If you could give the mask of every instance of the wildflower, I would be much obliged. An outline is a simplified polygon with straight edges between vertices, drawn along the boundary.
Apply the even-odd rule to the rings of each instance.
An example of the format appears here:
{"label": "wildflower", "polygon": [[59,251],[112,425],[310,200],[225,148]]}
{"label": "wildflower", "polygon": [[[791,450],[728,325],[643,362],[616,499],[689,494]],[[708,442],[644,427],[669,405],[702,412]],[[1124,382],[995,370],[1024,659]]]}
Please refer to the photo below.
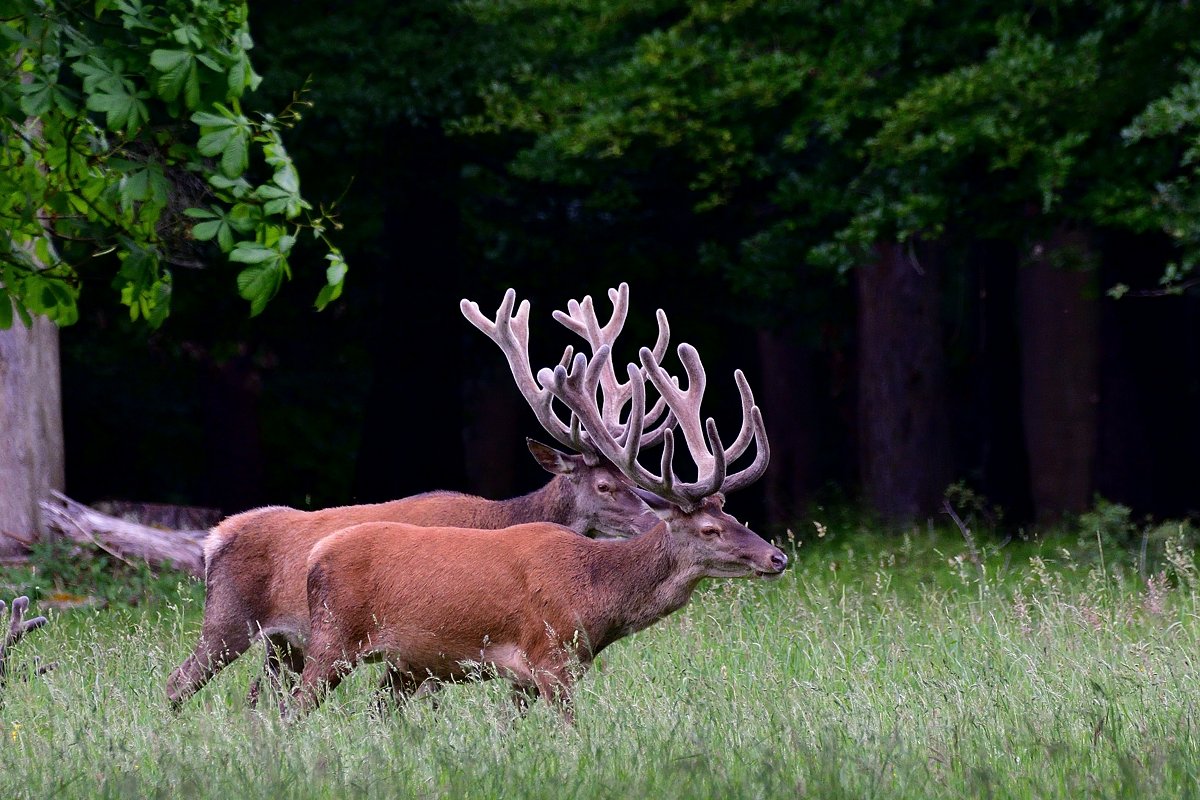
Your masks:
{"label": "wildflower", "polygon": [[1143,606],[1146,612],[1152,615],[1161,615],[1165,609],[1165,603],[1169,589],[1165,573],[1161,571],[1148,579]]}
{"label": "wildflower", "polygon": [[1013,599],[1013,608],[1015,616],[1019,624],[1021,634],[1028,636],[1032,631],[1032,626],[1030,610],[1028,605],[1023,595],[1019,591]]}

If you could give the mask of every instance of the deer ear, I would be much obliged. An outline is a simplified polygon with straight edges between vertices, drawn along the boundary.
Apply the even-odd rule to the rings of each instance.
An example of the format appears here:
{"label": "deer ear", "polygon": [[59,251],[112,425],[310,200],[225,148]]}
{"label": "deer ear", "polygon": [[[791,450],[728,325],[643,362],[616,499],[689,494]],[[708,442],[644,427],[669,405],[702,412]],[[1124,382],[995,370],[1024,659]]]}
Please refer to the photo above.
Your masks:
{"label": "deer ear", "polygon": [[558,450],[535,440],[527,437],[527,445],[534,458],[544,469],[553,474],[565,475],[573,473],[577,468],[578,457]]}
{"label": "deer ear", "polygon": [[652,512],[662,520],[669,520],[676,516],[680,513],[680,509],[668,501],[646,490],[636,487],[632,490],[647,504]]}

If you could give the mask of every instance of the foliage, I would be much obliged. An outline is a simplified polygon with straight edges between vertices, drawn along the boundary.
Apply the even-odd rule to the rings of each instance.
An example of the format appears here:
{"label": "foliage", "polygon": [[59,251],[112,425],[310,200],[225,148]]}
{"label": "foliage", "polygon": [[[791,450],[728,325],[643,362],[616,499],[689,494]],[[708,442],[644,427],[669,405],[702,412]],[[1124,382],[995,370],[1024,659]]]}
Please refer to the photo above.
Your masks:
{"label": "foliage", "polygon": [[1177,244],[1181,255],[1179,259],[1169,264],[1160,282],[1169,291],[1177,291],[1185,282],[1190,285],[1195,283],[1193,276],[1200,264],[1200,61],[1189,61],[1181,67],[1182,79],[1167,95],[1152,102],[1123,132],[1130,143],[1158,140],[1175,141],[1182,150],[1177,173],[1155,185],[1149,221],[1165,230]]}
{"label": "foliage", "polygon": [[1170,233],[1183,255],[1161,278],[1173,286],[1191,269],[1196,238],[1195,159],[1197,30],[1195,15],[1186,4],[1160,2],[932,4],[928,0],[774,3],[663,1],[652,3],[468,2],[475,18],[509,40],[511,69],[481,87],[485,110],[460,124],[469,133],[520,132],[526,139],[509,164],[515,176],[573,188],[590,204],[613,216],[660,214],[664,182],[687,196],[691,221],[705,231],[697,247],[701,258],[724,271],[735,287],[768,302],[811,269],[849,270],[866,262],[877,242],[924,240],[1035,239],[1054,226],[1119,227]]}
{"label": "foliage", "polygon": [[144,562],[124,562],[98,551],[94,553],[80,552],[78,547],[61,538],[50,538],[33,543],[28,564],[0,568],[0,587],[9,596],[27,595],[35,601],[48,602],[52,605],[83,603],[115,604],[122,606],[157,605],[175,600],[182,596],[199,596],[200,584],[184,573],[169,569],[153,570]]}
{"label": "foliage", "polygon": [[6,0],[2,16],[3,58],[10,79],[0,84],[0,111],[6,131],[0,157],[0,284],[12,303],[0,298],[0,328],[10,325],[13,307],[23,320],[38,312],[65,324],[75,321],[81,285],[99,278],[110,252],[116,255],[114,287],[132,317],[159,326],[169,311],[173,266],[201,267],[218,251],[238,267],[237,290],[257,315],[290,274],[289,256],[299,236],[308,231],[328,247],[326,281],[315,303],[319,309],[339,296],[347,265],[325,234],[335,224],[324,210],[316,212],[301,194],[298,174],[281,134],[298,119],[306,102],[297,98],[279,115],[244,111],[242,101],[261,82],[251,63],[247,4],[233,0],[146,2],[139,0],[100,0],[91,6],[34,0]]}
{"label": "foliage", "polygon": [[778,582],[714,581],[704,584],[691,604],[655,627],[613,646],[579,686],[579,725],[568,731],[539,703],[526,721],[515,721],[503,686],[451,688],[439,695],[439,706],[415,700],[405,712],[380,719],[372,709],[376,676],[365,668],[352,675],[314,716],[285,728],[272,709],[248,714],[243,705],[245,687],[260,663],[249,657],[233,665],[175,716],[167,710],[161,689],[167,675],[195,641],[200,603],[189,596],[164,611],[78,611],[55,615],[50,626],[22,643],[21,661],[54,658],[59,669],[37,681],[9,684],[0,731],[14,756],[0,775],[0,790],[12,797],[152,796],[353,797],[436,796],[560,796],[753,797],[1179,797],[1196,784],[1200,743],[1189,713],[1200,700],[1193,655],[1200,642],[1198,586],[1144,581],[1133,569],[1101,568],[1062,551],[1074,538],[986,547],[981,571],[972,563],[957,531],[917,529],[902,539],[831,525],[822,538],[806,537],[792,569]]}

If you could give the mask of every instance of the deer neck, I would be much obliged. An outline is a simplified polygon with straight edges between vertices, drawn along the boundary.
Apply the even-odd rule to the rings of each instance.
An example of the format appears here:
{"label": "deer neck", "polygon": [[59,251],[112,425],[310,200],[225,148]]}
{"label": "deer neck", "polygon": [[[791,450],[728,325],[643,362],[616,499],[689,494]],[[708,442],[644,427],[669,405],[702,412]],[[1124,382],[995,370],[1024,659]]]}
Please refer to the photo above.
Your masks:
{"label": "deer neck", "polygon": [[506,526],[535,522],[551,522],[569,527],[581,534],[586,534],[586,523],[578,518],[573,497],[567,489],[564,478],[556,476],[539,489],[526,495],[497,502],[498,509],[506,521]]}
{"label": "deer neck", "polygon": [[588,568],[587,595],[589,609],[584,615],[584,627],[588,632],[593,655],[614,641],[648,627],[686,604],[704,573],[700,568],[680,559],[666,523],[661,523],[650,531],[632,539],[613,542],[597,542]]}

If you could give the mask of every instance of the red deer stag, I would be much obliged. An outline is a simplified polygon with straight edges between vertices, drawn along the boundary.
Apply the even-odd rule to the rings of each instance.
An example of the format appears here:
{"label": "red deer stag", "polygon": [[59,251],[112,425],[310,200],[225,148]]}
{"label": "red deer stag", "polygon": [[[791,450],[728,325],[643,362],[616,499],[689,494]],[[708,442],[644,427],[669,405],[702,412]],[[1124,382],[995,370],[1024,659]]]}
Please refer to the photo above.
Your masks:
{"label": "red deer stag", "polygon": [[[742,374],[736,373],[745,416],[742,431],[732,447],[724,450],[711,417],[702,429],[699,415],[704,386],[703,368],[694,349],[683,345],[679,351],[689,377],[688,391],[680,391],[649,349],[642,349],[642,369],[631,363],[628,370],[632,408],[627,426],[615,431],[596,401],[597,389],[608,373],[609,345],[603,344],[589,361],[579,353],[570,372],[565,365],[539,373],[539,383],[574,413],[573,427],[640,487],[656,497],[661,523],[640,537],[619,541],[588,541],[555,524],[535,523],[500,531],[419,528],[397,523],[364,523],[324,538],[309,554],[308,594],[311,614],[308,659],[295,694],[297,712],[308,712],[361,661],[385,661],[399,696],[413,696],[423,685],[464,679],[502,677],[512,682],[517,701],[540,696],[554,703],[568,723],[575,717],[570,695],[578,667],[585,670],[605,647],[656,622],[685,604],[703,577],[777,577],[787,565],[787,555],[723,512],[723,492],[740,488],[761,477],[769,458],[763,420]],[[652,380],[683,431],[700,473],[695,483],[681,483],[672,469],[673,431],[663,428],[662,475],[655,475],[636,464],[643,443],[646,376]],[[727,474],[727,465],[747,450],[750,440],[757,441],[756,459],[739,473]],[[526,354],[505,348],[511,364],[528,364]]]}
{"label": "red deer stag", "polygon": [[[341,507],[309,512],[283,507],[267,507],[232,516],[216,526],[205,543],[206,597],[201,637],[192,654],[169,675],[167,690],[169,701],[175,709],[259,638],[266,639],[267,653],[263,674],[254,680],[248,700],[255,706],[264,676],[274,690],[280,690],[284,669],[298,673],[303,667],[309,616],[305,590],[306,559],[313,545],[332,532],[359,523],[378,521],[402,522],[417,526],[452,526],[493,530],[534,521],[551,521],[582,535],[592,531],[622,538],[650,529],[658,521],[631,482],[595,451],[590,442],[553,413],[550,393],[536,386],[527,356],[521,362],[510,362],[517,385],[548,433],[580,454],[567,454],[530,440],[529,447],[537,461],[554,476],[544,488],[519,498],[499,502],[453,492],[434,492],[380,504]],[[515,294],[510,289],[493,322],[464,308],[470,321],[507,349],[529,349],[528,302],[523,302],[514,315]],[[628,308],[628,287],[623,284],[619,292],[609,292],[615,306],[610,321],[601,328],[588,297],[581,306],[572,302],[573,316],[564,323],[575,330],[591,332],[595,346],[611,346],[623,326]],[[669,334],[665,316],[660,316],[659,340],[654,349],[660,359],[666,351]],[[613,381],[611,390],[628,396],[628,388]]]}

